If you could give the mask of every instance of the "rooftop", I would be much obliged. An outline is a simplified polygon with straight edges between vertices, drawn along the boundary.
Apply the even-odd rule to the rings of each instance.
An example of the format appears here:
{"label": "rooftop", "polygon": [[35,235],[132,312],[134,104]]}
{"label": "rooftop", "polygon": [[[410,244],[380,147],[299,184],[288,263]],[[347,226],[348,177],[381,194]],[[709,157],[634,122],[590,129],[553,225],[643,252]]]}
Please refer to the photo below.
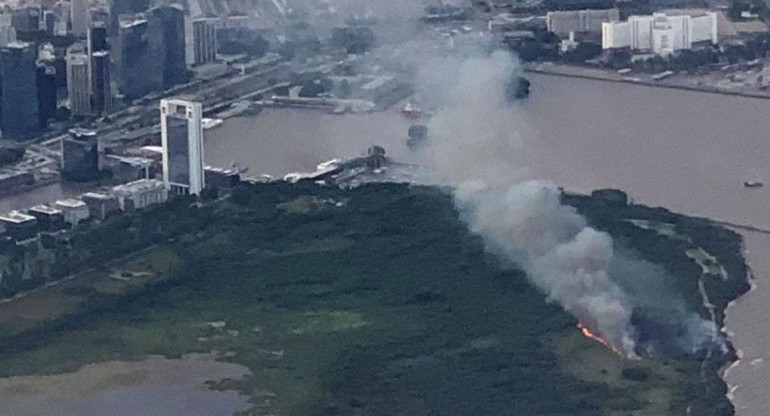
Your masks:
{"label": "rooftop", "polygon": [[61,211],[57,209],[44,204],[40,204],[42,205],[37,205],[28,209],[29,212],[34,212],[41,213],[49,215],[52,215],[61,214]]}
{"label": "rooftop", "polygon": [[112,195],[103,193],[93,192],[89,192],[82,195],[83,198],[95,199],[104,200],[110,200],[114,198]]}
{"label": "rooftop", "polygon": [[83,201],[71,198],[70,199],[58,200],[56,201],[55,205],[59,207],[66,208],[79,208],[87,205],[83,202]]}
{"label": "rooftop", "polygon": [[68,132],[72,135],[76,137],[91,137],[96,136],[97,132],[93,130],[77,127],[75,128],[69,129]]}
{"label": "rooftop", "polygon": [[18,211],[12,211],[8,213],[0,216],[0,221],[11,223],[20,224],[25,222],[34,221],[35,217],[22,213]]}
{"label": "rooftop", "polygon": [[162,181],[153,179],[141,179],[135,181],[113,187],[113,191],[117,194],[132,194],[138,192],[163,188],[166,187]]}

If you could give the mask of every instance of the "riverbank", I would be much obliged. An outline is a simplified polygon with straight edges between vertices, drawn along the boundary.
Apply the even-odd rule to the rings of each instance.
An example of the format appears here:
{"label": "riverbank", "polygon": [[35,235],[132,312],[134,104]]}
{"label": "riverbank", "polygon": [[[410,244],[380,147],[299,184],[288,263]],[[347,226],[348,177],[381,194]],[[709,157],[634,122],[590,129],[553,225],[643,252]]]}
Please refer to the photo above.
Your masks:
{"label": "riverbank", "polygon": [[599,69],[552,63],[526,63],[524,67],[525,72],[554,76],[567,77],[636,85],[659,88],[673,89],[741,97],[763,99],[770,99],[770,93],[762,91],[753,91],[748,89],[732,90],[706,85],[692,85],[694,80],[685,76],[674,76],[665,79],[657,80],[646,74],[636,74],[622,75],[613,70]]}

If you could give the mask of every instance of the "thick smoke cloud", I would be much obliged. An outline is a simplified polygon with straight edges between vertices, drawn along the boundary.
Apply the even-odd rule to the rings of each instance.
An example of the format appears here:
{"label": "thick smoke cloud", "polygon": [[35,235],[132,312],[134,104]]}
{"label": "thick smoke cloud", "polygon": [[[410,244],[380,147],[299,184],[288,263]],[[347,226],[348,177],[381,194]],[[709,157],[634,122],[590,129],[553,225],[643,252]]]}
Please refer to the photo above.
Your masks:
{"label": "thick smoke cloud", "polygon": [[610,278],[609,271],[613,256],[613,244],[610,236],[587,226],[584,219],[572,208],[560,204],[560,191],[549,183],[531,181],[499,188],[485,187],[478,182],[464,183],[458,187],[455,196],[458,207],[472,232],[483,236],[489,251],[523,268],[533,283],[566,310],[578,317],[584,326],[599,334],[612,345],[630,355],[634,354],[634,332],[631,324],[632,306],[630,299]]}
{"label": "thick smoke cloud", "polygon": [[421,64],[420,87],[437,111],[429,122],[430,145],[422,151],[422,162],[432,168],[439,183],[454,185],[456,206],[471,231],[483,237],[488,250],[512,267],[521,267],[535,286],[573,315],[585,326],[628,356],[658,348],[674,348],[687,351],[694,351],[715,340],[716,326],[688,309],[668,287],[674,279],[662,268],[635,258],[631,252],[617,250],[609,234],[592,229],[575,210],[560,203],[560,190],[552,183],[528,180],[527,162],[521,155],[527,139],[536,136],[528,124],[524,108],[508,104],[503,90],[507,82],[522,71],[515,57],[503,52],[488,54],[480,52],[433,58]]}

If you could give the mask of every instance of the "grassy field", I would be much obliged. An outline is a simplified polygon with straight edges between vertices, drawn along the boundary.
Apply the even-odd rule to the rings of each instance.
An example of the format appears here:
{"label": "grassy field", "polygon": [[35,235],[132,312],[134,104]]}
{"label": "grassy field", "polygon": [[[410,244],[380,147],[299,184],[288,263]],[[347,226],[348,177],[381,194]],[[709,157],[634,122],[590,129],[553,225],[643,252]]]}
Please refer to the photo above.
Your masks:
{"label": "grassy field", "polygon": [[15,303],[0,306],[0,342],[0,374],[4,376],[72,371],[87,363],[114,360],[131,360],[154,354],[175,358],[191,352],[215,352],[224,360],[246,365],[254,374],[243,380],[220,380],[211,387],[239,390],[255,404],[249,415],[684,415],[693,403],[703,403],[701,415],[728,415],[731,409],[722,393],[705,386],[701,377],[702,357],[624,359],[579,333],[575,320],[530,286],[522,272],[502,270],[458,220],[449,198],[438,190],[394,185],[374,185],[348,190],[263,185],[239,190],[230,201],[217,207],[213,221],[183,237],[160,245],[133,259],[16,301],[56,322],[39,327],[14,315]]}

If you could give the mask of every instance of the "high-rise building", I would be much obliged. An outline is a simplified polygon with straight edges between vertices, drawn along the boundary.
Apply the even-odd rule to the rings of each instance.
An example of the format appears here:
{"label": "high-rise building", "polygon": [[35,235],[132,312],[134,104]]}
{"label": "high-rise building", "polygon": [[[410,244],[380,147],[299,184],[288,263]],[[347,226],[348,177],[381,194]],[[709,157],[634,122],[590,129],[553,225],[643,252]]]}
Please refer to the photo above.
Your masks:
{"label": "high-rise building", "polygon": [[64,176],[79,180],[98,178],[100,167],[98,137],[95,131],[79,128],[74,128],[69,131],[69,136],[62,139],[62,172]]}
{"label": "high-rise building", "polygon": [[194,64],[197,65],[215,61],[217,44],[216,43],[216,36],[215,19],[197,19],[192,23],[193,37],[193,48]]}
{"label": "high-rise building", "polygon": [[92,115],[91,100],[91,91],[88,55],[83,51],[78,51],[70,50],[67,54],[67,86],[71,115],[81,117]]}
{"label": "high-rise building", "polygon": [[108,30],[111,37],[117,37],[119,29],[120,16],[139,13],[143,12],[149,9],[150,1],[148,0],[109,0],[109,19]]}
{"label": "high-rise building", "polygon": [[77,37],[85,37],[87,34],[89,21],[88,14],[88,0],[70,0],[70,17],[72,32],[73,35]]}
{"label": "high-rise building", "polygon": [[11,15],[6,13],[7,14],[0,14],[0,47],[4,47],[10,43],[16,41],[16,29],[12,26]]}
{"label": "high-rise building", "polygon": [[37,86],[37,67],[36,63],[37,55],[37,49],[32,44],[21,42],[12,42],[0,51],[0,82],[2,94],[0,101],[2,105],[0,110],[2,114],[1,121],[3,136],[7,138],[22,140],[32,138],[40,129],[40,123]]}
{"label": "high-rise building", "polygon": [[126,98],[133,99],[139,98],[152,92],[163,89],[163,65],[162,36],[148,32],[148,21],[144,14],[138,14],[121,17],[116,53],[114,57],[117,70],[117,78],[120,91]]}
{"label": "high-rise building", "polygon": [[203,158],[203,152],[202,107],[200,103],[174,99],[163,99],[160,104],[163,153],[163,180],[168,191],[174,194],[199,194],[205,185]]}
{"label": "high-rise building", "polygon": [[38,102],[39,110],[39,116],[41,121],[41,125],[46,125],[48,120],[55,117],[57,112],[57,90],[56,69],[51,65],[39,61],[37,69]]}
{"label": "high-rise building", "polygon": [[23,32],[27,33],[39,30],[40,26],[40,9],[31,7],[13,10],[11,19],[12,25],[16,30],[18,32]]}
{"label": "high-rise building", "polygon": [[185,59],[185,36],[184,11],[181,5],[174,4],[155,7],[148,12],[148,28],[152,42],[157,41],[157,47],[161,50],[163,70],[163,87],[167,88],[187,81],[187,67]]}
{"label": "high-rise building", "polygon": [[55,32],[57,16],[53,10],[44,10],[42,17],[43,28],[47,36],[54,36]]}
{"label": "high-rise building", "polygon": [[87,36],[87,41],[89,52],[92,52],[108,50],[107,37],[107,27],[105,23],[100,21],[95,21],[90,24]]}
{"label": "high-rise building", "polygon": [[110,68],[110,57],[109,52],[102,50],[93,53],[91,59],[91,94],[92,110],[97,114],[101,114],[110,110],[112,106],[112,98]]}

